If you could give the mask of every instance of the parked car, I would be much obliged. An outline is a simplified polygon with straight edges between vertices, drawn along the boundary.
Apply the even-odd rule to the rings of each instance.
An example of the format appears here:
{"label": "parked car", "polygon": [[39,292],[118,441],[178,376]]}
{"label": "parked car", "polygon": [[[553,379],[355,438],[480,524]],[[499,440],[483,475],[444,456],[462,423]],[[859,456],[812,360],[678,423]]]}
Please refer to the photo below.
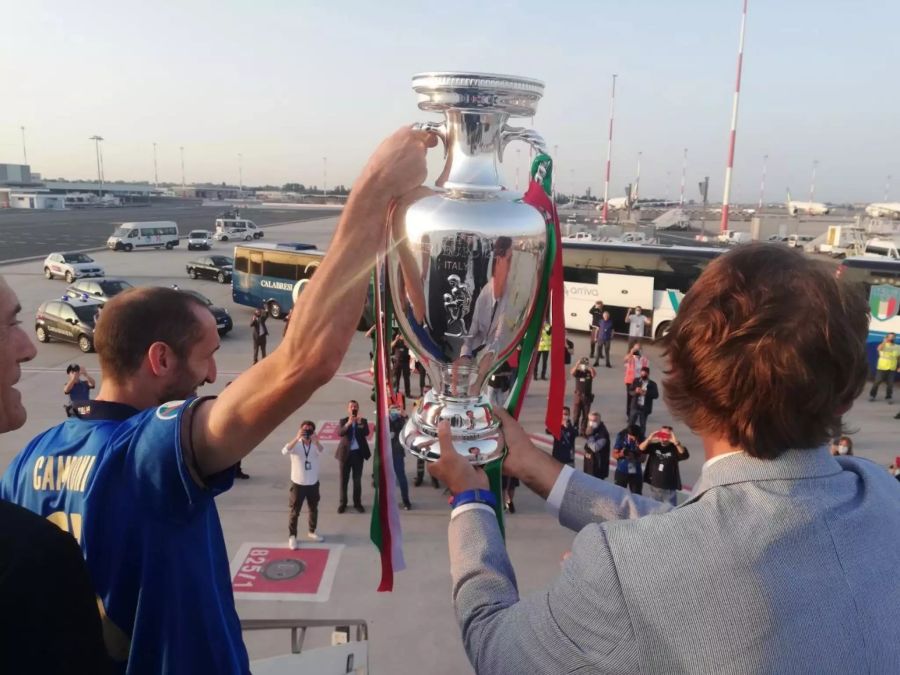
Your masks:
{"label": "parked car", "polygon": [[94,299],[84,299],[67,294],[58,300],[47,301],[40,305],[35,318],[35,330],[37,341],[45,343],[55,340],[77,344],[81,351],[87,353],[93,351],[94,330],[97,312],[103,303]]}
{"label": "parked car", "polygon": [[193,230],[188,234],[187,246],[188,250],[192,250],[196,249],[201,250],[210,250],[212,243],[212,235],[206,230]]}
{"label": "parked car", "polygon": [[213,279],[221,283],[227,283],[231,281],[233,266],[233,258],[221,255],[213,255],[195,259],[187,263],[186,267],[187,275],[194,279],[201,278]]}
{"label": "parked car", "polygon": [[84,299],[92,298],[104,303],[116,295],[133,287],[130,283],[122,279],[114,278],[105,278],[103,279],[81,279],[70,285],[67,289],[67,293],[76,296],[80,296]]}
{"label": "parked car", "polygon": [[215,222],[215,232],[213,236],[217,241],[240,240],[249,241],[263,237],[263,231],[252,221],[240,218],[218,218]]}
{"label": "parked car", "polygon": [[90,257],[82,253],[50,253],[44,261],[43,266],[44,275],[48,280],[57,277],[64,278],[67,283],[71,283],[76,279],[87,277],[101,277],[105,275],[104,269]]}
{"label": "parked car", "polygon": [[180,292],[189,294],[196,298],[206,305],[215,318],[219,335],[223,336],[233,329],[233,322],[226,308],[214,305],[210,299],[197,291],[185,289],[178,289]]}

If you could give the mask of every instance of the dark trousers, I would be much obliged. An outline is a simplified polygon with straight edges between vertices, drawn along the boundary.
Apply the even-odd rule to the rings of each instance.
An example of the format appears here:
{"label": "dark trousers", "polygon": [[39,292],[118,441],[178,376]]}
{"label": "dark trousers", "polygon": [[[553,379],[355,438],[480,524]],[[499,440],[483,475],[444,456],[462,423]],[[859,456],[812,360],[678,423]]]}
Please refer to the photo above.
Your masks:
{"label": "dark trousers", "polygon": [[642,494],[642,485],[643,483],[641,473],[633,474],[618,472],[618,471],[614,473],[614,481],[615,485],[625,488],[626,486],[633,494]]}
{"label": "dark trousers", "polygon": [[640,428],[642,436],[645,436],[648,413],[644,410],[638,407],[637,404],[633,404],[629,416],[629,425],[636,425]]}
{"label": "dark trousers", "polygon": [[[598,346],[599,334],[599,329],[592,325],[590,333],[590,358],[593,358],[595,354],[595,350]],[[597,358],[599,359],[599,353]]]}
{"label": "dark trousers", "polygon": [[633,399],[630,392],[631,388],[631,384],[626,384],[626,418],[630,420],[631,407]]}
{"label": "dark trousers", "polygon": [[535,362],[534,379],[538,379],[539,364],[541,364],[541,379],[547,379],[547,367],[549,350],[545,351],[538,351]]}
{"label": "dark trousers", "polygon": [[892,398],[893,387],[895,376],[895,370],[877,370],[872,387],[869,393],[870,398],[876,398],[881,382],[886,384],[886,400],[891,400]]}
{"label": "dark trousers", "polygon": [[394,367],[393,372],[394,390],[399,392],[400,386],[401,375],[402,376],[404,385],[404,392],[406,397],[411,397],[410,380],[410,369],[408,363],[406,365],[398,367]]}
{"label": "dark trousers", "polygon": [[313,533],[316,531],[318,514],[318,506],[320,499],[320,485],[318,481],[313,485],[299,485],[292,482],[290,490],[290,494],[289,507],[290,511],[289,518],[289,535],[297,537],[297,525],[298,517],[304,502],[307,501],[309,512],[308,518],[309,532]]}
{"label": "dark trousers", "polygon": [[[417,458],[416,463],[416,470],[415,485],[418,486],[423,483],[425,475],[425,469],[426,461],[420,458]],[[431,482],[433,487],[438,488],[440,483],[433,477],[431,477]]]}
{"label": "dark trousers", "polygon": [[573,424],[578,430],[579,435],[584,435],[586,430],[592,395],[587,393],[575,391],[574,395],[573,416]]}
{"label": "dark trousers", "polygon": [[407,505],[410,503],[407,477],[405,473],[405,457],[403,453],[393,453],[393,463],[398,485],[400,489],[402,502]]}
{"label": "dark trousers", "polygon": [[254,364],[258,362],[259,356],[260,350],[262,354],[262,358],[266,358],[266,349],[267,337],[266,335],[258,336],[254,334],[253,341],[254,348],[253,359]]}
{"label": "dark trousers", "polygon": [[611,340],[603,340],[598,343],[597,356],[594,365],[598,365],[601,358],[605,357],[606,366],[611,367],[610,359],[611,351]]}
{"label": "dark trousers", "polygon": [[418,374],[419,380],[420,392],[420,396],[424,394],[424,390],[426,385],[426,372],[423,366],[416,369]]}
{"label": "dark trousers", "polygon": [[360,450],[348,452],[347,459],[341,463],[340,488],[340,505],[346,507],[347,503],[347,489],[351,474],[353,479],[353,502],[354,506],[361,506],[361,479],[364,462],[363,456]]}

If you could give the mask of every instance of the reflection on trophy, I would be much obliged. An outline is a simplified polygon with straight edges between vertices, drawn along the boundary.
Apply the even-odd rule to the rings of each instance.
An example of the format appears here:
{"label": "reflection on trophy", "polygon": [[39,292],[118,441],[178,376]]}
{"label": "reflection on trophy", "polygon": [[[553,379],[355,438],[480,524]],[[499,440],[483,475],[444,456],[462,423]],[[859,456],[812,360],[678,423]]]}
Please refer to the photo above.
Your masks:
{"label": "reflection on trophy", "polygon": [[447,328],[445,332],[445,336],[460,337],[465,337],[466,330],[465,323],[465,317],[468,313],[471,301],[471,295],[467,288],[456,274],[449,276],[447,281],[450,286],[450,292],[444,294],[444,305],[448,318]]}
{"label": "reflection on trophy", "polygon": [[542,152],[544,143],[534,131],[508,126],[509,117],[533,117],[544,86],[536,80],[507,76],[458,73],[427,73],[413,77],[421,110],[444,113],[444,122],[421,125],[443,140],[447,161],[434,189],[398,211],[390,225],[392,245],[387,260],[392,300],[401,331],[434,383],[401,433],[400,441],[414,455],[433,460],[441,455],[436,439],[438,421],[450,420],[455,451],[481,465],[498,457],[503,449],[502,435],[484,384],[493,371],[509,357],[522,340],[537,299],[547,244],[545,216],[504,187],[497,166],[509,141],[523,140]]}

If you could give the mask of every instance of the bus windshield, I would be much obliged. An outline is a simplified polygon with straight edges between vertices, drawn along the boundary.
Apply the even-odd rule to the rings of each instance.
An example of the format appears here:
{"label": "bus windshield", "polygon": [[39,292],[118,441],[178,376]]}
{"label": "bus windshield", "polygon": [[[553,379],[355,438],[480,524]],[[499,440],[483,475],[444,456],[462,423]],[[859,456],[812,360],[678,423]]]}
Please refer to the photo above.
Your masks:
{"label": "bus windshield", "polygon": [[288,312],[293,306],[295,294],[300,292],[320,264],[323,254],[306,245],[294,245],[293,250],[289,245],[277,246],[266,244],[236,246],[233,261],[232,293],[234,302],[257,308],[265,305],[275,318]]}

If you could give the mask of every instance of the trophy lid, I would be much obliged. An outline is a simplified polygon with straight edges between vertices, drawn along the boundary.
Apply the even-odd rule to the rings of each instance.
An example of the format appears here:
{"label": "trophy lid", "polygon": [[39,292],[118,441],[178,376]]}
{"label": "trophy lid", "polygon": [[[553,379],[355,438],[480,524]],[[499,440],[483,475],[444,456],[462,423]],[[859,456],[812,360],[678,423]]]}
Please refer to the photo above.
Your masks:
{"label": "trophy lid", "polygon": [[441,112],[451,108],[468,109],[478,109],[505,112],[512,116],[523,117],[530,117],[535,114],[538,101],[543,96],[544,83],[535,79],[497,74],[449,71],[420,73],[413,76],[413,88],[419,95],[419,108],[426,111]]}

